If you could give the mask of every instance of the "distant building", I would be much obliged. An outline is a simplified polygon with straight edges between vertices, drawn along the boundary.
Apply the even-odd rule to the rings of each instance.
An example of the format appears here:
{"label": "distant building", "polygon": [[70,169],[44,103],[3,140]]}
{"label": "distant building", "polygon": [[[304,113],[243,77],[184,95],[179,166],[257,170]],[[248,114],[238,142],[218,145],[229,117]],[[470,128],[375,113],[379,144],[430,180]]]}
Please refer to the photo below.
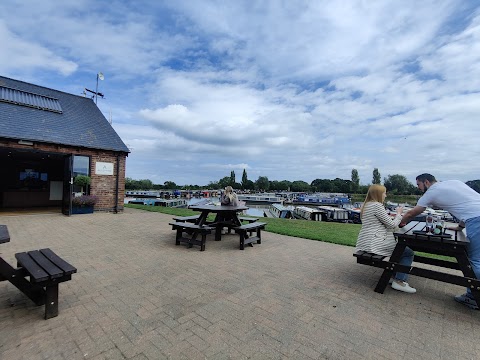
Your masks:
{"label": "distant building", "polygon": [[72,197],[82,189],[77,188],[71,183],[76,175],[86,175],[91,177],[91,186],[83,191],[98,197],[94,211],[118,212],[123,210],[125,182],[125,163],[129,150],[96,105],[92,99],[63,92],[0,76],[0,209],[9,209],[43,207],[56,207],[65,214],[70,214]]}

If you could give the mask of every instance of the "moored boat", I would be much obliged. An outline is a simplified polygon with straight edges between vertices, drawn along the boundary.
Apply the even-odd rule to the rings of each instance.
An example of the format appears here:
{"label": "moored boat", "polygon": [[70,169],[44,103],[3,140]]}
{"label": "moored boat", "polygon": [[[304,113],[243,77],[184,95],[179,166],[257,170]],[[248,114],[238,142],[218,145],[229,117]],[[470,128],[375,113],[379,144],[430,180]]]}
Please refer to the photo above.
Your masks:
{"label": "moored boat", "polygon": [[187,200],[183,199],[161,199],[155,198],[157,199],[143,198],[139,198],[137,199],[129,200],[128,203],[131,204],[147,205],[152,206],[158,206],[175,208],[179,208],[186,207],[187,205]]}
{"label": "moored boat", "polygon": [[295,218],[309,220],[318,221],[322,221],[322,216],[324,216],[323,212],[317,209],[312,208],[304,206],[297,206],[294,210],[293,214],[294,214]]}
{"label": "moored boat", "polygon": [[281,203],[283,202],[283,198],[270,193],[260,193],[256,194],[237,194],[238,201],[239,200],[244,201],[248,203]]}
{"label": "moored boat", "polygon": [[294,218],[293,211],[294,211],[294,207],[289,206],[285,206],[281,204],[277,203],[272,203],[268,208],[264,210],[264,213],[266,217],[279,218],[284,218],[289,219]]}

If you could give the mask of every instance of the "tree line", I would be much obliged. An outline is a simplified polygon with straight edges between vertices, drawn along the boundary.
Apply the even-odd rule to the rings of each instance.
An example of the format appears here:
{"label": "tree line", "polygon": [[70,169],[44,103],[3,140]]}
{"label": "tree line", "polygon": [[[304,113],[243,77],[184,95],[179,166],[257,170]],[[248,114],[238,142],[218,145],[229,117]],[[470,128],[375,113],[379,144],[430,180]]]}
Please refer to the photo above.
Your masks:
{"label": "tree line", "polygon": [[[256,181],[249,180],[245,169],[244,168],[240,182],[237,182],[235,171],[231,170],[230,176],[226,176],[221,179],[202,186],[198,185],[178,185],[172,181],[167,181],[162,184],[153,184],[151,180],[136,180],[129,178],[125,178],[125,190],[172,190],[176,189],[187,190],[214,189],[222,189],[228,186],[232,186],[236,190],[309,192],[349,193],[366,194],[370,185],[361,185],[359,175],[357,169],[352,169],[351,174],[351,178],[346,180],[338,178],[333,179],[315,179],[310,184],[302,180],[292,181],[285,180],[279,181],[275,180],[271,181],[265,176],[259,176]],[[420,190],[404,176],[399,174],[384,176],[383,183],[388,192],[394,195],[421,195]],[[381,175],[377,167],[372,171],[372,177],[371,184],[381,184]],[[472,180],[465,183],[480,193],[480,180]]]}

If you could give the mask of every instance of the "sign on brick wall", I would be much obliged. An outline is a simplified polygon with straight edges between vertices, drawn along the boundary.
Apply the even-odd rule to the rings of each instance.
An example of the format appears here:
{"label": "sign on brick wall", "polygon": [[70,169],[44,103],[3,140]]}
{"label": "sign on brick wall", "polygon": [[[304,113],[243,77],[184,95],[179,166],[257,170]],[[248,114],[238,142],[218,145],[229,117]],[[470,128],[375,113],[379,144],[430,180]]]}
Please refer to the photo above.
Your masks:
{"label": "sign on brick wall", "polygon": [[95,173],[97,175],[113,175],[113,163],[101,162],[96,162]]}

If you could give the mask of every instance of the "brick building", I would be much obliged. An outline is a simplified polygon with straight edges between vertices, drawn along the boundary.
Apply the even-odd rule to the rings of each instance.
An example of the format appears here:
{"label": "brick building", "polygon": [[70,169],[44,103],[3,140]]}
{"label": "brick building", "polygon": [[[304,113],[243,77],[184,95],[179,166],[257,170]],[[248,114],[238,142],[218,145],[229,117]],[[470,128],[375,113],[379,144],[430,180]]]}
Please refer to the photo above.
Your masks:
{"label": "brick building", "polygon": [[[125,164],[129,151],[127,147],[98,108],[92,99],[55,90],[0,76],[0,209],[16,209],[49,207],[70,215],[72,207],[71,202],[75,192],[84,191],[99,198],[94,211],[123,212],[125,181]],[[91,185],[85,189],[80,189],[71,183],[77,175],[86,175],[91,177]]]}

